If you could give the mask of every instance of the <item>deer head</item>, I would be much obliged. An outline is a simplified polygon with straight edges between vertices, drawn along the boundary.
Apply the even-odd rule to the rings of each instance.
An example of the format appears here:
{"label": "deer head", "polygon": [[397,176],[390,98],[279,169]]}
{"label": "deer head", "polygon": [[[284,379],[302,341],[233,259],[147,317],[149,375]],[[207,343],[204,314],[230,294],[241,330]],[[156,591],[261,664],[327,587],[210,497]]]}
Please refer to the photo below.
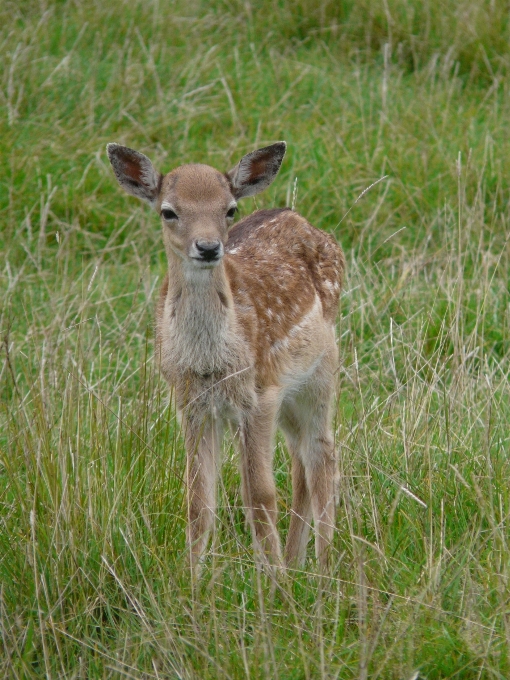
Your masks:
{"label": "deer head", "polygon": [[143,200],[153,207],[161,217],[165,247],[170,258],[174,255],[182,259],[185,265],[195,268],[213,268],[222,261],[228,230],[236,213],[238,200],[261,192],[271,184],[278,172],[285,154],[286,142],[278,142],[245,155],[234,168],[224,174],[205,164],[185,164],[165,175],[160,174],[145,155],[132,149],[113,143],[107,145],[107,152],[118,182],[126,192]]}

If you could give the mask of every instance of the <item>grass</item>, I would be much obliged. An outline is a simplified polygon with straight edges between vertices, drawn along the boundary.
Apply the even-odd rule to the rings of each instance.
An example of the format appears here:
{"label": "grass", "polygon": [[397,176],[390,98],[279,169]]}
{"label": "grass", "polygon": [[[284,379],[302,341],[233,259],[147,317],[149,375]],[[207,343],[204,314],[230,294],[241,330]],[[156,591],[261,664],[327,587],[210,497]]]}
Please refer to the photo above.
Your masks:
{"label": "grass", "polygon": [[[508,18],[503,2],[416,3],[411,0],[364,2],[159,2],[103,3],[74,0],[14,3],[6,0],[0,8],[2,70],[0,84],[0,297],[0,674],[10,678],[403,678],[504,678],[510,676],[509,420],[509,202],[510,150],[506,122],[510,114]],[[339,323],[340,367],[335,425],[342,477],[332,575],[320,578],[313,559],[277,582],[255,568],[243,517],[236,454],[226,441],[217,531],[200,585],[192,587],[186,565],[184,539],[183,446],[166,388],[152,361],[154,298],[165,267],[156,217],[117,188],[103,149],[108,140],[143,150],[164,170],[193,159],[227,170],[247,151],[280,138],[289,141],[289,152],[277,182],[263,195],[244,201],[243,211],[292,203],[297,177],[297,208],[317,226],[335,234],[347,253],[348,270]],[[275,455],[283,537],[287,528],[290,490],[288,459],[280,440]]]}

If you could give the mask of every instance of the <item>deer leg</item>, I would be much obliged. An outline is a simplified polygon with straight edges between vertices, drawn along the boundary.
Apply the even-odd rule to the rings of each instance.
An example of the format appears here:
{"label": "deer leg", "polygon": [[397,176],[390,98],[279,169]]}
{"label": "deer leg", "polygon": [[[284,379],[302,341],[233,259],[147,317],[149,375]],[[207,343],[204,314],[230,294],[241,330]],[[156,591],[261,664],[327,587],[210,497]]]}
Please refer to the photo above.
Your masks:
{"label": "deer leg", "polygon": [[275,564],[281,564],[281,548],[276,526],[277,518],[276,489],[272,467],[273,455],[273,441],[275,414],[275,407],[270,403],[266,403],[259,407],[256,414],[251,416],[243,425],[241,429],[241,465],[243,502],[246,509],[247,519],[251,527],[255,548],[266,559]]}
{"label": "deer leg", "polygon": [[309,535],[311,519],[311,502],[306,477],[306,473],[305,468],[299,457],[298,451],[295,451],[288,440],[288,445],[292,458],[292,503],[290,524],[285,549],[285,563],[289,566],[301,566],[304,562]]}
{"label": "deer leg", "polygon": [[186,470],[188,515],[187,542],[190,553],[190,560],[192,568],[196,568],[207,547],[210,534],[213,528],[216,508],[216,491],[217,469],[219,458],[219,438],[216,424],[212,422],[202,423],[201,427],[197,427],[189,420],[186,424],[186,442],[187,464]]}
{"label": "deer leg", "polygon": [[281,415],[281,426],[285,433],[292,462],[293,497],[291,517],[285,552],[286,564],[298,566],[304,562],[311,518],[313,517],[316,555],[322,568],[326,568],[329,560],[329,546],[333,537],[335,518],[335,498],[337,475],[337,463],[330,423],[331,417],[330,403],[332,388],[332,382],[329,371],[319,371],[312,381],[302,393],[291,398],[283,404]]}
{"label": "deer leg", "polygon": [[308,453],[306,465],[306,480],[310,496],[314,523],[315,543],[315,551],[321,567],[327,568],[329,560],[329,548],[332,540],[335,524],[335,488],[337,476],[337,465],[333,440],[329,433],[317,436],[311,443],[311,447]]}

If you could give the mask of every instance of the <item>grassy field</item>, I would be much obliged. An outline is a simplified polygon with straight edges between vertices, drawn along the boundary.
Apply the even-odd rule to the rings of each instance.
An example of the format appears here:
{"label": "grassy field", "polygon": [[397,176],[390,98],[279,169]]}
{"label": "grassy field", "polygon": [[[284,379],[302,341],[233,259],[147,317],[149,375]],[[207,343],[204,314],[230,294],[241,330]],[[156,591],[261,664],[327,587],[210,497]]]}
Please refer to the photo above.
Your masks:
{"label": "grassy field", "polygon": [[[5,678],[360,679],[510,678],[510,314],[509,291],[510,225],[510,24],[507,4],[499,0],[424,2],[413,0],[182,1],[2,0],[0,18],[0,676]],[[119,190],[105,156],[105,143],[114,141],[145,151],[163,171],[187,161],[206,162],[226,171],[247,151],[284,138],[290,146],[279,177],[265,194],[243,202],[242,211],[292,204],[314,224],[334,234],[345,249],[348,266],[337,331],[342,360],[334,422],[342,475],[332,575],[320,577],[311,551],[304,571],[291,571],[276,581],[255,567],[242,510],[236,453],[226,441],[217,531],[200,584],[191,587],[184,546],[184,459],[179,427],[153,360],[153,301],[166,267],[156,215]],[[291,492],[287,454],[279,439],[275,459],[283,537],[286,533]]]}

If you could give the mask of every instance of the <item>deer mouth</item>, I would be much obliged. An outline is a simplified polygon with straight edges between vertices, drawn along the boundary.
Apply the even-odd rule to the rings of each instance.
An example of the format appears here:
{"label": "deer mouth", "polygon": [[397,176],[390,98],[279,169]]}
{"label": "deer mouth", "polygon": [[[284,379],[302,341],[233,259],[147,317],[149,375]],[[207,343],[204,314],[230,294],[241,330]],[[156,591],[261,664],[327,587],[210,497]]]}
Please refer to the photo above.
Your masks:
{"label": "deer mouth", "polygon": [[219,257],[213,260],[207,260],[202,258],[193,257],[189,258],[194,262],[195,265],[202,269],[211,269],[216,267],[221,261],[223,257]]}

